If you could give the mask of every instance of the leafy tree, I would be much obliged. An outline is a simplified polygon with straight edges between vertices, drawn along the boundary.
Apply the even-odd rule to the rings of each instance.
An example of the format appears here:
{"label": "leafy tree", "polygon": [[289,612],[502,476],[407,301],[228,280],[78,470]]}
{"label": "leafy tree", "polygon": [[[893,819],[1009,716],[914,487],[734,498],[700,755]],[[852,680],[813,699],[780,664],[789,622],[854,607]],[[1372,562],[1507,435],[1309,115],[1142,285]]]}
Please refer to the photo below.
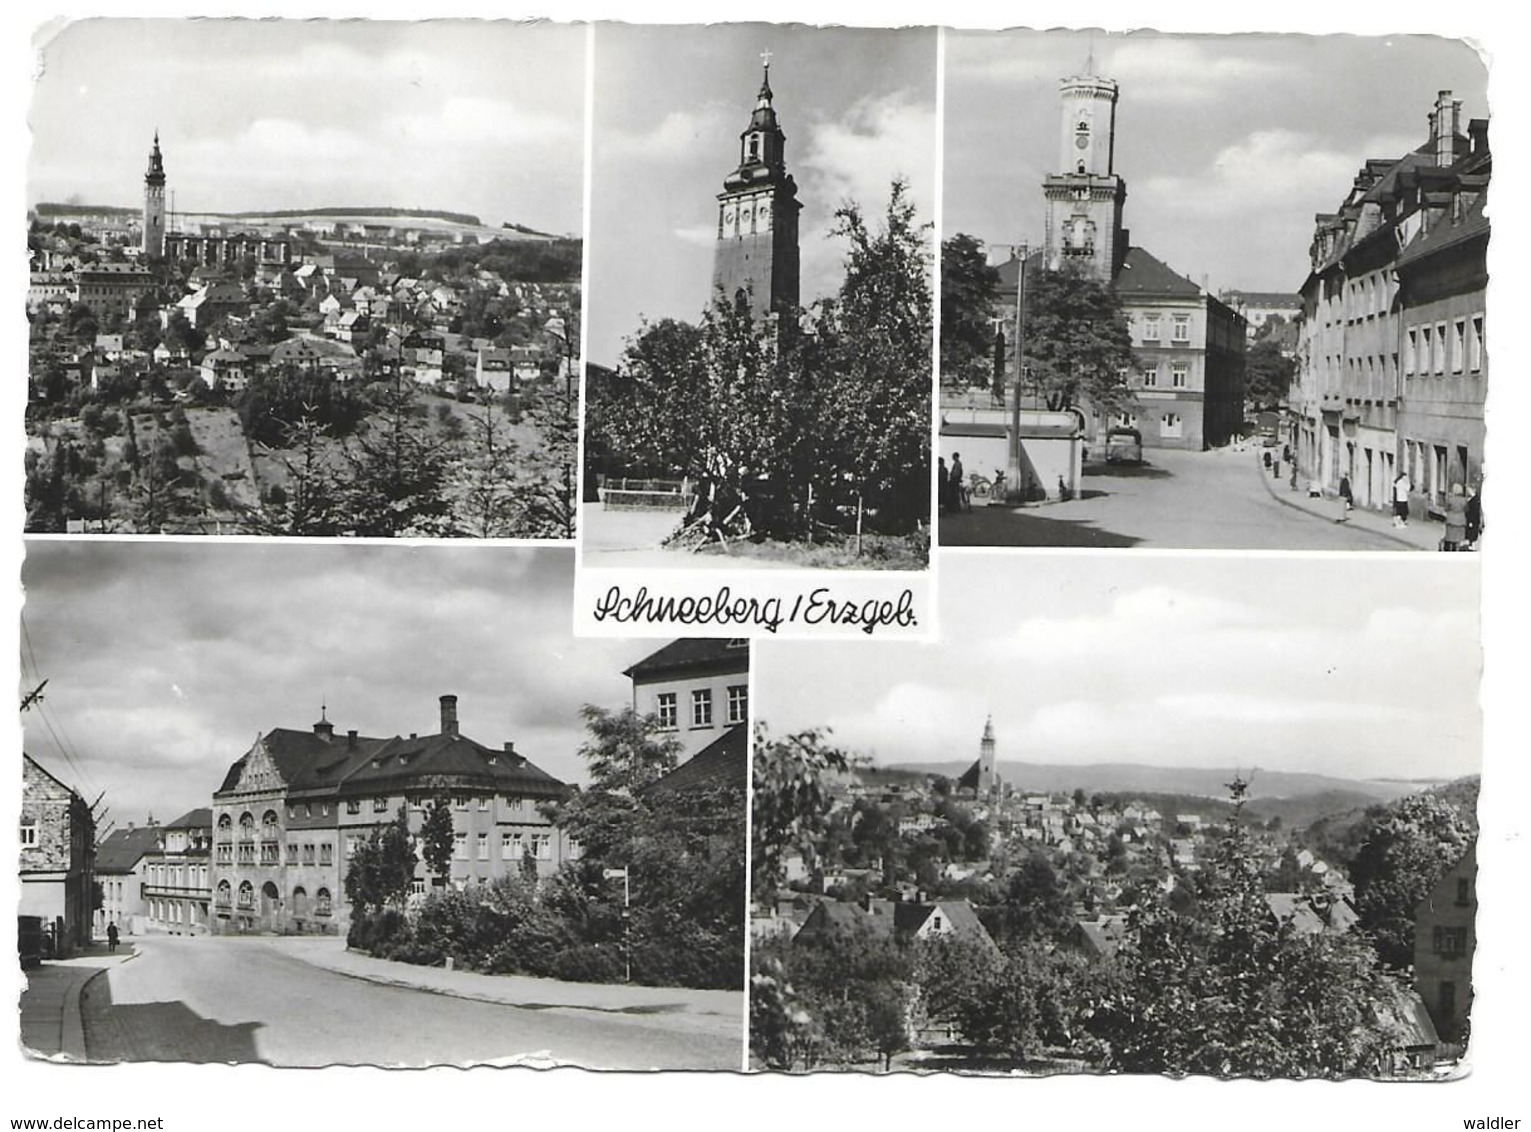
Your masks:
{"label": "leafy tree", "polygon": [[1285,399],[1296,370],[1296,360],[1283,355],[1280,343],[1277,339],[1268,337],[1255,341],[1245,353],[1246,399],[1259,407],[1273,407]]}
{"label": "leafy tree", "polygon": [[998,298],[1000,272],[988,264],[982,241],[970,235],[959,233],[943,241],[941,247],[941,383],[964,387],[985,387],[992,379],[995,332],[990,323]]}
{"label": "leafy tree", "polygon": [[591,404],[591,430],[610,447],[634,463],[656,474],[681,476],[699,474],[707,441],[707,413],[711,409],[701,327],[668,317],[654,323],[646,323],[627,344],[613,380],[602,384],[602,395]]}
{"label": "leafy tree", "polygon": [[1231,783],[1234,809],[1200,875],[1197,907],[1191,914],[1172,911],[1150,885],[1139,890],[1116,961],[1121,978],[1093,1005],[1089,1028],[1105,1045],[1106,1067],[1135,1072],[1265,1077],[1346,1077],[1376,1074],[1384,1054],[1399,1042],[1387,1008],[1399,989],[1375,968],[1375,954],[1362,938],[1334,933],[1298,934],[1289,921],[1276,921],[1265,901],[1259,862],[1242,817],[1244,782]]}
{"label": "leafy tree", "polygon": [[820,379],[831,391],[825,402],[830,414],[832,446],[841,456],[842,473],[856,486],[858,533],[864,501],[880,509],[893,525],[907,527],[929,512],[931,299],[925,238],[929,227],[916,222],[914,206],[906,200],[907,186],[902,180],[892,183],[888,207],[879,230],[873,233],[856,203],[847,203],[836,210],[833,234],[849,240],[845,278],[835,302],[823,304],[816,328],[817,337],[826,344],[827,366]]}
{"label": "leafy tree", "polygon": [[358,918],[365,915],[368,909],[402,909],[408,896],[418,860],[408,825],[407,809],[401,805],[394,819],[387,824],[373,829],[367,840],[358,845],[351,858],[344,881],[344,891]]}
{"label": "leafy tree", "polygon": [[830,789],[832,777],[849,771],[850,760],[844,752],[826,743],[827,731],[808,730],[773,739],[763,724],[756,724],[752,757],[752,891],[755,901],[769,901],[783,881],[786,857],[796,853],[812,864],[829,829]]}
{"label": "leafy tree", "polygon": [[1426,793],[1401,799],[1366,821],[1358,853],[1349,868],[1361,927],[1374,939],[1379,959],[1387,966],[1403,969],[1412,965],[1415,909],[1441,875],[1465,854],[1477,831],[1471,818],[1437,795]]}
{"label": "leafy tree", "polygon": [[1031,941],[1058,940],[1073,924],[1067,882],[1059,876],[1045,852],[1036,850],[1030,853],[1006,882],[1002,902],[998,907],[988,910],[985,921],[994,936],[1006,945]]}
{"label": "leafy tree", "polygon": [[450,798],[440,793],[427,805],[420,835],[421,854],[428,869],[439,878],[444,878],[449,874],[455,846],[454,829]]}
{"label": "leafy tree", "polygon": [[1103,414],[1118,412],[1135,405],[1135,399],[1123,375],[1138,368],[1131,347],[1131,336],[1120,301],[1113,289],[1080,265],[1069,263],[1059,270],[1046,270],[1027,275],[1025,355],[1032,379],[1050,409],[1061,410],[1086,403]]}

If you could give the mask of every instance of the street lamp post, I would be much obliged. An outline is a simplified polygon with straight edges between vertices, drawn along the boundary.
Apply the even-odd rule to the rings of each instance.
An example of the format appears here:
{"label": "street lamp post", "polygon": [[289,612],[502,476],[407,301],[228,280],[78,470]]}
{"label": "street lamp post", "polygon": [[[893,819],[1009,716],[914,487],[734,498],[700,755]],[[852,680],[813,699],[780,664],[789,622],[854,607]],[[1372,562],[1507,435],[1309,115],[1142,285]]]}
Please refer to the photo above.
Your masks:
{"label": "street lamp post", "polygon": [[623,938],[624,982],[631,983],[630,938],[630,879],[628,866],[616,868],[607,868],[603,870],[603,878],[609,880],[619,878],[623,880],[624,901],[623,910]]}

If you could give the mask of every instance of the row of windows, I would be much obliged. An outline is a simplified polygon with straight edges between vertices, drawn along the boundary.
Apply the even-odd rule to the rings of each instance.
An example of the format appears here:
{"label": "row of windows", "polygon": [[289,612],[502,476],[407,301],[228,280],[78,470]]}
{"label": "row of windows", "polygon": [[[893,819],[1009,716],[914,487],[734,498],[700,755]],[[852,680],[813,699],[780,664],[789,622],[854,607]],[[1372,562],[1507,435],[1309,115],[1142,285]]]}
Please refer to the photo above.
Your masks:
{"label": "row of windows", "polygon": [[[312,911],[314,915],[327,916],[332,913],[332,897],[328,888],[320,888],[315,892]],[[255,905],[255,889],[249,881],[239,884],[237,906],[241,909],[253,909]],[[293,890],[291,910],[295,916],[305,914],[308,910],[308,897],[305,889],[298,887]],[[227,907],[233,904],[233,890],[227,880],[219,882],[215,895],[215,901],[218,906]]]}
{"label": "row of windows", "polygon": [[1478,313],[1470,318],[1460,317],[1449,322],[1408,326],[1405,336],[1404,371],[1408,376],[1467,372],[1475,374],[1482,372],[1484,356],[1484,316]]}
{"label": "row of windows", "polygon": [[[1183,419],[1180,413],[1166,412],[1159,417],[1159,435],[1166,438],[1179,438],[1183,436]],[[1120,412],[1113,415],[1111,423],[1113,427],[1130,428],[1137,428],[1139,423],[1137,416],[1128,412]]]}
{"label": "row of windows", "polygon": [[1461,958],[1467,954],[1467,927],[1435,926],[1432,935],[1432,949],[1435,954],[1443,958]]}
{"label": "row of windows", "polygon": [[[1188,363],[1172,363],[1169,368],[1170,388],[1181,389],[1186,388],[1188,383],[1189,367]],[[1157,364],[1151,368],[1146,368],[1143,372],[1143,387],[1148,388],[1158,388],[1162,365]]]}
{"label": "row of windows", "polygon": [[[1140,336],[1143,342],[1161,342],[1161,316],[1157,314],[1144,314],[1142,318],[1142,331]],[[1172,315],[1171,324],[1171,342],[1190,342],[1190,315]]]}
{"label": "row of windows", "polygon": [[327,866],[333,864],[333,846],[329,843],[303,843],[300,847],[298,843],[288,842],[287,847],[287,865],[293,865],[302,864]]}
{"label": "row of windows", "polygon": [[[552,861],[552,835],[548,833],[534,833],[527,835],[520,832],[504,831],[501,835],[501,861],[514,863],[523,860],[528,854],[538,861]],[[469,860],[468,835],[464,832],[456,832],[454,836],[454,860]],[[490,835],[484,831],[476,834],[476,860],[490,861]]]}
{"label": "row of windows", "polygon": [[206,886],[208,882],[208,865],[176,865],[152,863],[145,868],[145,880],[147,884],[174,887],[183,887]]}
{"label": "row of windows", "polygon": [[[690,713],[690,728],[705,728],[713,726],[714,710],[712,689],[695,689],[691,692]],[[748,717],[748,685],[734,685],[727,688],[727,704],[726,725],[731,726],[746,722]],[[679,709],[678,692],[662,692],[656,694],[655,709],[659,727],[664,730],[677,730]]]}

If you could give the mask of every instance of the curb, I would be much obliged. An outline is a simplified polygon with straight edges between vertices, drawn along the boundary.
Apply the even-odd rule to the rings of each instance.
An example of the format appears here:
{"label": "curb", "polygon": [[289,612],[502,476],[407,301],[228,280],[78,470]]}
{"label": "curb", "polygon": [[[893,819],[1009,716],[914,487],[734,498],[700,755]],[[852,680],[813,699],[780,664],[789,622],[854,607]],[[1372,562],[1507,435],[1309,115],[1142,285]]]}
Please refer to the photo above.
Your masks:
{"label": "curb", "polygon": [[85,978],[73,983],[66,989],[63,1001],[61,1023],[60,1056],[64,1061],[85,1063],[89,1060],[85,1039],[82,1013],[79,1000],[86,986],[110,970],[104,965]]}
{"label": "curb", "polygon": [[[1259,476],[1270,498],[1282,505],[1320,520],[1324,520],[1324,516],[1319,515],[1300,504],[1284,497],[1273,487],[1274,477]],[[1377,530],[1370,527],[1359,527],[1369,533],[1399,545],[1409,550],[1420,551],[1425,550],[1413,542],[1384,530]],[[1255,466],[1258,474],[1261,469],[1257,460]]]}

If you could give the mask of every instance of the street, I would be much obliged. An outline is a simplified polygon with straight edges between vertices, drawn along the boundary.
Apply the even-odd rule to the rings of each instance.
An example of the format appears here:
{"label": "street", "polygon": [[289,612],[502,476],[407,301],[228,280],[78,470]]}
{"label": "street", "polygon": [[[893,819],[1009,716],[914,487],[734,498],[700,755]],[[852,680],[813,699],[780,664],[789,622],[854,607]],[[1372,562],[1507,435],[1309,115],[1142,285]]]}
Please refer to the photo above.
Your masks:
{"label": "street", "polygon": [[[1180,549],[1399,550],[1405,547],[1353,523],[1344,525],[1286,506],[1272,498],[1254,451],[1226,449],[1201,452],[1149,448],[1143,466],[1086,465],[1081,499],[1020,509],[976,507],[971,513],[941,515],[938,541],[944,546],[1031,546],[1176,548]],[[1264,473],[1279,495],[1291,494],[1286,472],[1278,482]]]}
{"label": "street", "polygon": [[[307,947],[338,949],[338,941],[286,941],[255,938],[150,936],[135,940],[140,955],[91,981],[81,1000],[87,1050],[92,1061],[262,1062],[282,1066],[349,1064],[404,1066],[528,1063],[543,1066],[565,1064],[614,1069],[738,1069],[741,1062],[741,1007],[730,1016],[687,1013],[686,1000],[718,992],[650,991],[650,1004],[605,1007],[560,1005],[559,985],[549,986],[545,1001],[511,1005],[459,997],[456,988],[444,992],[380,985],[316,966],[299,958]],[[491,986],[494,977],[456,973],[459,985]],[[622,1003],[621,988],[611,988],[613,1002]],[[404,977],[410,968],[394,963]]]}

